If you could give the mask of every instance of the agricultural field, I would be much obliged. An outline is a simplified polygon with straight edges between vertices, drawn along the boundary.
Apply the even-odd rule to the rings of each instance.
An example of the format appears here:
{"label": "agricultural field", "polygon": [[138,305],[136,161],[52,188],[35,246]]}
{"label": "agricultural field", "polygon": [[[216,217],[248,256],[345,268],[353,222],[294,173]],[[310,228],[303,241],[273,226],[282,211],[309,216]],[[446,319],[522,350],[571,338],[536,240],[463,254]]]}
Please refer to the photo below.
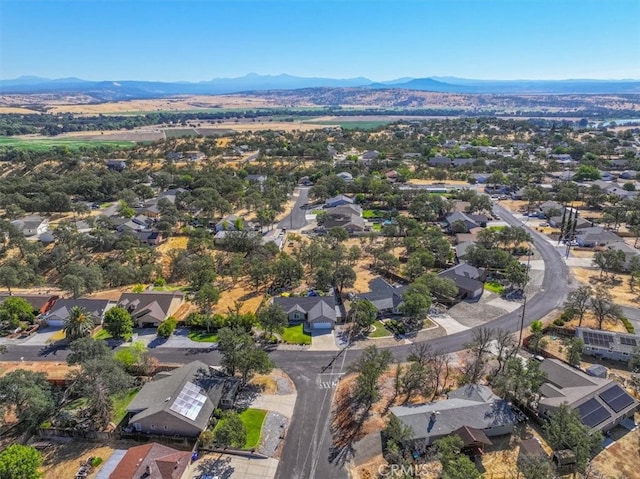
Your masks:
{"label": "agricultural field", "polygon": [[55,138],[47,139],[29,139],[10,137],[8,138],[0,138],[0,147],[10,147],[18,149],[41,152],[49,150],[55,147],[66,147],[72,150],[78,150],[82,148],[93,148],[104,147],[117,149],[133,147],[135,143],[131,141],[113,140],[99,140],[66,138],[62,139]]}

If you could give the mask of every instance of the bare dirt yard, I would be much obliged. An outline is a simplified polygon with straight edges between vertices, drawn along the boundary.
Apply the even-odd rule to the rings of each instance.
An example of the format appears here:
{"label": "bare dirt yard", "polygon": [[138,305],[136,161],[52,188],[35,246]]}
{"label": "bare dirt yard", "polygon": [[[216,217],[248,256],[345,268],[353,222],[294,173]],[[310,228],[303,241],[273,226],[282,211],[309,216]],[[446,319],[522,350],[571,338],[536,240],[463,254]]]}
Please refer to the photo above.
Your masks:
{"label": "bare dirt yard", "polygon": [[[627,274],[617,274],[614,280],[610,280],[602,283],[613,297],[617,304],[630,307],[640,307],[640,287],[636,286],[632,293],[629,283],[630,276]],[[594,269],[577,267],[571,269],[574,276],[580,283],[593,286],[596,286],[601,283],[600,278],[600,272]]]}
{"label": "bare dirt yard", "polygon": [[5,361],[0,362],[0,376],[3,376],[13,371],[21,369],[33,372],[42,372],[46,373],[47,377],[53,380],[63,380],[69,372],[79,369],[75,366],[70,367],[64,362],[39,361],[35,362]]}
{"label": "bare dirt yard", "polygon": [[242,279],[228,289],[221,292],[220,299],[215,307],[215,311],[222,314],[227,314],[230,310],[235,311],[237,303],[240,307],[240,313],[256,312],[262,303],[264,297],[262,293],[257,290],[246,279]]}
{"label": "bare dirt yard", "polygon": [[[640,427],[631,432],[625,432],[619,428],[613,431],[612,437],[616,442],[610,447],[604,450],[597,455],[593,462],[597,469],[608,478],[619,479],[629,479],[639,477],[640,465]],[[640,422],[640,413],[636,413],[635,418],[636,424]]]}

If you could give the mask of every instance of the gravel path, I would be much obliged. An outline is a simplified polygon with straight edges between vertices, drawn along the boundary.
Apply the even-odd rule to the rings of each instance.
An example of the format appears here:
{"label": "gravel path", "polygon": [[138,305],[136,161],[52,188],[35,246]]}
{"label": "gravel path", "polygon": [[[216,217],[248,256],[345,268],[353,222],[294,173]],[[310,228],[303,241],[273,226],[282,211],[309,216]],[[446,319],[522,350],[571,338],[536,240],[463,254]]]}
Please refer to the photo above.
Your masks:
{"label": "gravel path", "polygon": [[263,425],[261,442],[256,451],[269,457],[274,457],[282,439],[284,436],[288,423],[288,419],[282,415],[278,413],[270,411],[268,412]]}

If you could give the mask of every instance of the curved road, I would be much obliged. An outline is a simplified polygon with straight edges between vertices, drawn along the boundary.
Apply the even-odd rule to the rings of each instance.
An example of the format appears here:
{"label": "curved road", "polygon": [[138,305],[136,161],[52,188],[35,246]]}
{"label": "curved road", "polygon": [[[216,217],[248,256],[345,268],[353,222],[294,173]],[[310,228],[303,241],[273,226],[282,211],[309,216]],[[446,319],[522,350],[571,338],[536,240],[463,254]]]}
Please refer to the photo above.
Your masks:
{"label": "curved road", "polygon": [[[271,356],[277,365],[290,375],[297,388],[298,396],[276,476],[283,479],[347,478],[346,472],[337,461],[330,460],[330,450],[332,442],[330,427],[330,411],[334,388],[340,376],[351,362],[361,353],[357,350],[347,349],[344,353],[279,350],[272,352]],[[532,235],[533,243],[545,262],[545,270],[541,290],[527,302],[524,322],[525,328],[534,320],[541,318],[563,303],[568,291],[568,269],[558,250],[543,236],[525,226]],[[210,364],[219,364],[220,354],[213,350],[193,350],[157,348],[153,354],[161,361],[182,363],[189,360],[198,359]],[[36,360],[63,361],[67,354],[66,350],[42,351],[39,347],[15,346],[9,348],[3,359],[16,360]],[[429,340],[434,350],[449,352],[460,351],[472,339],[473,329]],[[485,324],[490,327],[503,329],[514,332],[520,329],[522,313],[521,308]],[[501,206],[495,204],[494,208],[509,225],[522,226],[522,222]],[[408,355],[410,344],[391,348],[396,358],[403,359]],[[294,211],[305,201],[306,191],[301,189]],[[291,221],[290,217],[283,221]]]}

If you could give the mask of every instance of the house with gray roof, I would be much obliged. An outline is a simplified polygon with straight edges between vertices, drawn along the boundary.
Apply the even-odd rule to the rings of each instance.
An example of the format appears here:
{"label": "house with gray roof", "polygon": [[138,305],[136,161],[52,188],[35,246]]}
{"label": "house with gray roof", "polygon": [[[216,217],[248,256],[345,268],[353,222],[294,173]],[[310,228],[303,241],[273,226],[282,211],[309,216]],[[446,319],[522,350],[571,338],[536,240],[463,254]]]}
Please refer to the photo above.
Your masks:
{"label": "house with gray roof", "polygon": [[428,160],[428,165],[434,167],[449,167],[453,164],[450,158],[442,156],[436,156],[434,157],[430,157]]}
{"label": "house with gray roof", "polygon": [[232,408],[239,386],[239,380],[228,376],[200,361],[194,361],[171,371],[158,373],[152,381],[146,383],[127,407],[127,423],[130,430],[150,434],[178,436],[196,438],[207,426],[215,408]]}
{"label": "house with gray roof", "polygon": [[479,227],[486,226],[488,219],[486,216],[482,215],[468,214],[460,211],[456,211],[446,217],[445,220],[450,230],[453,223],[460,222],[464,223],[468,230]]}
{"label": "house with gray roof", "polygon": [[329,296],[288,297],[274,297],[273,302],[281,307],[286,312],[290,325],[303,323],[305,331],[333,329],[336,321],[339,317],[338,309],[336,307],[335,296]]}
{"label": "house with gray roof", "polygon": [[117,306],[126,309],[133,319],[135,326],[140,328],[149,327],[156,327],[177,311],[184,301],[184,294],[180,291],[173,291],[171,292],[124,293],[123,292],[118,301]]}
{"label": "house with gray roof", "polygon": [[578,231],[575,238],[579,246],[584,247],[592,247],[605,246],[622,241],[622,238],[613,232],[605,229],[599,226],[594,226],[592,227],[585,228]]}
{"label": "house with gray roof", "polygon": [[346,182],[352,182],[355,180],[354,179],[351,173],[344,171],[341,172],[337,173],[336,177],[337,176]]}
{"label": "house with gray roof", "polygon": [[372,280],[369,284],[370,291],[358,295],[358,299],[366,300],[372,304],[377,310],[379,315],[392,314],[401,314],[401,306],[403,302],[403,295],[406,289],[406,285],[393,285],[389,283],[382,278],[379,277]]}
{"label": "house with gray roof", "polygon": [[[592,227],[593,225],[592,221],[587,220],[580,216],[575,220],[576,225],[574,230],[581,230]],[[560,227],[562,224],[562,216],[554,216],[549,218],[548,222],[550,226],[555,227]],[[565,222],[568,222],[568,212],[565,218]]]}
{"label": "house with gray roof", "polygon": [[[431,445],[438,439],[455,433],[463,428],[470,429],[473,434],[479,438],[509,434],[513,431],[517,418],[509,402],[502,399],[493,393],[489,387],[476,384],[469,384],[448,393],[448,399],[419,405],[399,406],[390,408],[391,413],[403,424],[411,428],[414,436],[414,446],[419,448]],[[480,434],[474,432],[479,430]]]}
{"label": "house with gray roof", "polygon": [[603,358],[620,361],[628,362],[635,349],[640,347],[640,336],[633,334],[618,332],[598,330],[587,328],[577,327],[575,335],[583,340],[583,354],[589,355],[598,358]]}
{"label": "house with gray roof", "polygon": [[482,295],[484,288],[485,271],[481,268],[477,268],[466,263],[461,263],[437,274],[439,277],[448,278],[454,281],[458,290],[458,297],[461,299],[474,299],[478,298]]}
{"label": "house with gray roof", "polygon": [[325,208],[329,208],[346,205],[354,203],[354,199],[342,194],[337,196],[330,198],[325,202]]}
{"label": "house with gray roof", "polygon": [[471,241],[465,241],[458,243],[455,247],[456,254],[456,258],[462,263],[469,252],[472,247],[476,245],[476,243]]}
{"label": "house with gray roof", "polygon": [[11,224],[15,227],[26,237],[36,236],[45,233],[48,229],[49,224],[47,219],[38,215],[31,215],[11,221]]}
{"label": "house with gray roof", "polygon": [[544,417],[556,410],[561,404],[565,404],[572,409],[576,410],[583,424],[592,429],[607,431],[628,418],[632,419],[636,408],[639,403],[631,396],[619,384],[612,380],[591,376],[556,359],[545,359],[540,365],[540,369],[546,374],[546,381],[539,389],[540,398],[538,408],[538,412]]}
{"label": "house with gray roof", "polygon": [[58,299],[43,317],[49,326],[58,327],[62,327],[69,316],[72,308],[77,307],[83,308],[91,318],[96,326],[102,324],[106,312],[117,304],[113,301],[98,299],[71,299]]}
{"label": "house with gray roof", "polygon": [[545,217],[556,216],[563,214],[565,209],[563,205],[555,201],[550,200],[544,202],[539,205],[539,211],[543,213]]}

